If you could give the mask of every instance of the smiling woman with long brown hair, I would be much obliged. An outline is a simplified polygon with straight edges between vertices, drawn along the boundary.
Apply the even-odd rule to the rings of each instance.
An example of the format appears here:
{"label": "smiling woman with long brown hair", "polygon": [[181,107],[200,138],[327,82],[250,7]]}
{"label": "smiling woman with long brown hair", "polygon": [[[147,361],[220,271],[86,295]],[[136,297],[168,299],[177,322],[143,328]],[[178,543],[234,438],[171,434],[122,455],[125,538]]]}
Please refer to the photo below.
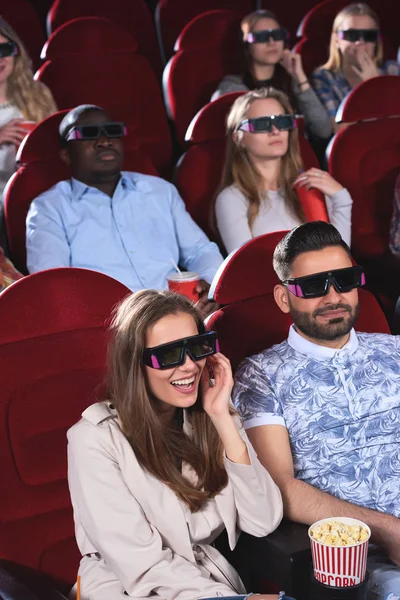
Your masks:
{"label": "smiling woman with long brown hair", "polygon": [[[282,503],[279,491],[266,470],[261,466],[230,404],[230,396],[233,383],[230,362],[219,351],[216,334],[205,330],[200,314],[186,298],[169,292],[144,290],[127,297],[115,313],[112,326],[106,399],[85,409],[80,421],[68,432],[68,478],[74,512],[77,540],[82,556],[79,572],[82,600],[122,600],[127,597],[184,600],[219,596],[244,595],[245,590],[237,573],[212,544],[221,532],[226,528],[231,549],[235,547],[240,529],[256,536],[264,536],[276,528],[282,516]],[[260,600],[274,600],[278,595],[265,595]]]}

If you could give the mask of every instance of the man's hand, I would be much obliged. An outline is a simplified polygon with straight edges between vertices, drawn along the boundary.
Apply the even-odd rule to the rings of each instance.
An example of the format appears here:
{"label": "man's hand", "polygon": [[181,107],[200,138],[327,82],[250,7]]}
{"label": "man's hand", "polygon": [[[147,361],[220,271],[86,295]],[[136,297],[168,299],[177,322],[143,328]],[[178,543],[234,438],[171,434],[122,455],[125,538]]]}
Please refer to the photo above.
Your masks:
{"label": "man's hand", "polygon": [[199,299],[196,306],[200,311],[204,319],[219,308],[218,304],[214,302],[210,302],[208,299],[208,293],[211,285],[204,280],[200,280],[197,285],[196,290],[199,294]]}

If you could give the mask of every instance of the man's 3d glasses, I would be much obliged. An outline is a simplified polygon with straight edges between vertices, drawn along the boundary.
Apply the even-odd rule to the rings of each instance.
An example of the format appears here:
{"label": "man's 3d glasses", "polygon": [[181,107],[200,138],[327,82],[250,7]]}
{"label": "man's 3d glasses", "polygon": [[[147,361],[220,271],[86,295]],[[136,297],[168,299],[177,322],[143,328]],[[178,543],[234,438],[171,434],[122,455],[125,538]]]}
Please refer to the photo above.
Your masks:
{"label": "man's 3d glasses", "polygon": [[362,267],[357,265],[351,267],[324,272],[297,278],[288,279],[281,282],[294,296],[301,298],[315,298],[327,295],[332,284],[338,293],[347,293],[354,289],[365,285],[366,281]]}
{"label": "man's 3d glasses", "polygon": [[284,115],[276,115],[254,118],[243,120],[237,129],[245,132],[256,133],[271,132],[274,126],[281,131],[291,130],[291,129],[295,128],[295,115],[291,114],[286,114]]}
{"label": "man's 3d glasses", "polygon": [[197,361],[219,352],[219,346],[216,333],[211,331],[203,334],[192,336],[150,348],[145,348],[143,352],[143,361],[145,365],[155,369],[170,369],[184,364],[187,353],[193,361]]}
{"label": "man's 3d glasses", "polygon": [[66,142],[73,140],[96,140],[103,136],[109,138],[119,138],[125,136],[127,133],[126,125],[122,122],[109,122],[107,123],[76,126],[72,127],[68,132],[65,139]]}
{"label": "man's 3d glasses", "polygon": [[271,29],[249,32],[246,37],[245,41],[251,44],[260,43],[264,43],[269,42],[270,38],[274,41],[287,41],[289,38],[289,33],[287,29],[283,28],[274,28],[276,29]]}

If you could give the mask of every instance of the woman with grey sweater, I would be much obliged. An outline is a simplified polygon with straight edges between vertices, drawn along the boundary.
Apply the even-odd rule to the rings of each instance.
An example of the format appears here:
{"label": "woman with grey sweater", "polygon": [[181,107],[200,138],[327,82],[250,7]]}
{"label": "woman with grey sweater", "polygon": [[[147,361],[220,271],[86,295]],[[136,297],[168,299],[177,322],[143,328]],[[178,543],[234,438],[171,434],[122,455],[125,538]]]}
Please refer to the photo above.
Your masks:
{"label": "woman with grey sweater", "polygon": [[328,114],[309,82],[302,67],[301,56],[285,48],[289,32],[280,26],[278,20],[272,12],[267,10],[259,10],[250,14],[242,20],[241,26],[243,37],[246,67],[243,75],[227,75],[221,82],[211,98],[213,100],[229,92],[246,91],[263,87],[273,87],[284,92],[289,98],[292,105],[297,112],[304,115],[305,123],[308,132],[313,138],[328,139],[332,134],[332,124]]}

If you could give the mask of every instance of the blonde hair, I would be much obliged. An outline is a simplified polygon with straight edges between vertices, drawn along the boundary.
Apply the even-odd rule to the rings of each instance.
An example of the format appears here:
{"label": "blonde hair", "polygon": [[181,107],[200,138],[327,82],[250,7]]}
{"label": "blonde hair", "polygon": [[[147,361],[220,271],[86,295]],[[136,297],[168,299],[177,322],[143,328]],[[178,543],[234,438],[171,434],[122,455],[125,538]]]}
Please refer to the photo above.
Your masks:
{"label": "blonde hair", "polygon": [[14,68],[7,82],[7,97],[8,101],[20,109],[26,119],[38,122],[57,111],[56,104],[50,91],[44,84],[33,79],[33,73],[31,65],[31,61],[23,44],[20,38],[8,23],[0,17],[0,34],[11,42],[17,43],[18,49],[18,55],[14,57]]}
{"label": "blonde hair", "polygon": [[[333,71],[338,71],[342,65],[342,56],[337,44],[337,34],[346,18],[354,16],[367,16],[374,20],[378,29],[380,28],[379,18],[374,10],[365,3],[355,3],[349,5],[339,12],[336,16],[333,24],[330,42],[330,51],[328,60],[321,68]],[[382,64],[383,58],[383,44],[381,39],[378,39],[376,46],[375,61],[378,67]]]}
{"label": "blonde hair", "polygon": [[[200,314],[186,297],[168,291],[142,290],[127,297],[116,309],[111,326],[112,338],[109,346],[108,357],[107,397],[115,406],[123,432],[133,449],[136,458],[143,468],[165,484],[194,512],[198,511],[206,500],[214,497],[228,484],[228,475],[225,467],[222,442],[211,420],[203,409],[200,389],[196,403],[185,411],[193,430],[193,437],[188,437],[182,430],[165,423],[160,406],[162,399],[155,398],[150,389],[142,359],[143,350],[146,346],[146,334],[149,328],[161,319],[169,315],[187,314],[193,318],[200,333],[205,333],[205,328]],[[187,481],[179,466],[184,462],[189,463],[197,475],[197,483]]]}
{"label": "blonde hair", "polygon": [[[286,114],[294,114],[288,98],[284,93],[270,87],[251,91],[237,98],[232,106],[227,119],[227,142],[226,155],[221,184],[219,191],[234,184],[243,194],[248,202],[247,216],[250,230],[259,212],[262,198],[262,177],[252,161],[245,147],[240,143],[242,134],[238,129],[240,122],[246,118],[250,105],[257,100],[273,98],[279,103]],[[279,186],[282,192],[287,210],[294,216],[299,218],[301,222],[305,221],[304,213],[298,196],[294,188],[294,183],[302,166],[300,154],[297,129],[289,130],[288,150],[281,160]],[[236,141],[233,139],[235,134],[240,137]],[[213,216],[215,228],[215,209]]]}

